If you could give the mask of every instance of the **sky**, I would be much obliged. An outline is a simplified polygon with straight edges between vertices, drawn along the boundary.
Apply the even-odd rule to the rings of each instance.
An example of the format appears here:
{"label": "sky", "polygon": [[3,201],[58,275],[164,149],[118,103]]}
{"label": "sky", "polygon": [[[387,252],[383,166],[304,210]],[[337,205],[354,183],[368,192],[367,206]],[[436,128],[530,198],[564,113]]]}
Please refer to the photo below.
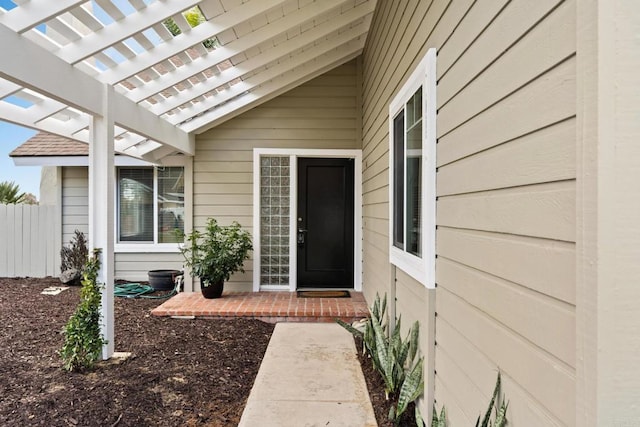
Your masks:
{"label": "sky", "polygon": [[[26,128],[8,123],[0,120],[0,182],[5,181],[12,181],[19,185],[21,191],[34,194],[39,200],[40,167],[18,167],[14,165],[9,153],[36,133],[36,131]],[[14,6],[9,0],[0,0],[0,6],[6,9],[10,9]]]}
{"label": "sky", "polygon": [[0,121],[0,182],[7,181],[12,181],[19,185],[20,191],[33,194],[39,199],[40,167],[15,166],[12,159],[9,157],[9,153],[14,149],[32,136],[35,135],[36,131],[2,121]]}

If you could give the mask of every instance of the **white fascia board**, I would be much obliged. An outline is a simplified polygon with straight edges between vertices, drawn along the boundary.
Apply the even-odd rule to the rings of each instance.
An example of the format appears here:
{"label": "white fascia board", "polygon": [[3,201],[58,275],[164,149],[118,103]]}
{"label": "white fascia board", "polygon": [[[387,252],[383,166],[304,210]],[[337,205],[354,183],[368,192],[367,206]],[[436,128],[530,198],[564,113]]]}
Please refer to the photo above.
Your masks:
{"label": "white fascia board", "polygon": [[61,48],[56,54],[67,62],[73,64],[83,60],[147,29],[155,24],[198,4],[198,0],[193,0],[186,2],[183,0],[164,0],[166,1],[153,3],[136,13],[129,15],[117,23],[117,25],[109,25],[97,31],[83,37],[75,43],[71,43]]}
{"label": "white fascia board", "polygon": [[[89,166],[89,161],[88,156],[26,156],[22,157],[12,157],[15,166]],[[115,157],[114,162],[115,166],[151,166],[154,164],[141,159],[120,155]]]}
{"label": "white fascia board", "polygon": [[173,39],[161,44],[149,51],[142,53],[134,58],[102,73],[98,77],[100,81],[111,84],[115,84],[178,54],[201,42],[271,9],[287,0],[252,0],[227,12],[199,25],[188,32],[181,34]]}
{"label": "white fascia board", "polygon": [[[238,65],[222,71],[205,82],[184,90],[177,94],[153,105],[148,109],[157,115],[161,115],[178,107],[209,92],[214,88],[218,87],[288,55],[302,47],[326,38],[336,31],[353,21],[366,16],[363,22],[345,32],[335,39],[339,45],[338,37],[344,37],[343,40],[348,40],[359,36],[367,32],[371,22],[373,9],[369,7],[373,3],[365,3],[349,11],[358,13],[346,13],[328,23],[309,30],[297,37],[292,38],[265,52],[250,58]],[[316,55],[320,55],[324,52],[320,51]]]}
{"label": "white fascia board", "polygon": [[[315,62],[318,57],[321,61],[323,55],[328,54],[333,57],[337,55],[347,56],[354,51],[362,48],[363,44],[358,38],[366,34],[369,27],[363,24],[346,31],[336,37],[322,42],[317,45],[282,62],[277,65],[259,73],[248,79],[234,85],[229,89],[207,98],[203,101],[181,110],[166,118],[170,123],[179,124],[208,110],[233,99],[241,94],[277,78],[282,75],[298,68],[309,62]],[[337,58],[330,62],[336,62]]]}
{"label": "white fascia board", "polygon": [[0,24],[3,24],[17,33],[22,33],[67,11],[86,2],[86,0],[31,0],[11,10],[0,16]]}
{"label": "white fascia board", "polygon": [[[334,55],[327,57],[323,60],[309,64],[294,73],[289,73],[283,77],[260,87],[248,94],[229,102],[215,111],[203,115],[181,126],[184,130],[194,134],[200,134],[253,108],[278,96],[335,68],[348,62],[361,54],[364,44],[364,39],[360,44],[361,46],[348,55],[343,55],[336,59]],[[329,62],[334,58],[335,62]]]}
{"label": "white fascia board", "polygon": [[[130,91],[126,96],[135,102],[139,102],[147,98],[181,82],[241,53],[294,28],[341,5],[346,0],[327,0],[320,2],[315,2],[285,16],[277,21],[277,24],[269,24],[238,39],[234,40],[183,66],[171,72],[167,73],[148,83]],[[368,5],[372,10],[375,5],[373,1],[369,0]],[[349,10],[345,15],[353,13]],[[363,6],[358,6],[355,10]]]}

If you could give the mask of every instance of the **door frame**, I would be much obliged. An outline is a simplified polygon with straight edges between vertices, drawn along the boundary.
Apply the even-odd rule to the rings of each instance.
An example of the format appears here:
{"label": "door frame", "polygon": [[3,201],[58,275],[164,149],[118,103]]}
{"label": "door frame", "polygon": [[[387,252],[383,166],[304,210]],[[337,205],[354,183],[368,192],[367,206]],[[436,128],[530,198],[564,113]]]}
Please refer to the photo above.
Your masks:
{"label": "door frame", "polygon": [[[358,292],[362,291],[362,150],[356,149],[287,149],[253,148],[253,239],[254,243],[253,258],[253,291],[257,292],[263,290],[276,291],[276,290],[293,292],[297,290],[297,222],[298,182],[297,161],[298,157],[313,158],[335,158],[354,159],[354,288]],[[261,255],[260,236],[260,161],[261,156],[288,156],[290,160],[290,196],[289,253],[290,265],[289,270],[290,280],[288,286],[260,286]]]}

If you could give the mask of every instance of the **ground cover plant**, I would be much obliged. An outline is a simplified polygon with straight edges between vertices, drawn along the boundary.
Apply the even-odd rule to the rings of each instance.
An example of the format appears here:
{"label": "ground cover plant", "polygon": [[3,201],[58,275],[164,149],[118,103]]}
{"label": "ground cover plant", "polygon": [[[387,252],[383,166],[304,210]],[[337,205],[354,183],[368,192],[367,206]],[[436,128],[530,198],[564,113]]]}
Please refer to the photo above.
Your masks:
{"label": "ground cover plant", "polygon": [[132,356],[123,362],[100,362],[87,374],[65,371],[59,352],[64,340],[63,327],[80,301],[80,288],[74,286],[56,296],[40,295],[44,287],[61,285],[57,278],[45,279],[0,279],[0,401],[0,426],[234,426],[238,423],[274,326],[255,320],[214,320],[208,319],[182,320],[152,317],[148,312],[161,303],[156,300],[117,298],[115,302],[115,350],[131,352]]}

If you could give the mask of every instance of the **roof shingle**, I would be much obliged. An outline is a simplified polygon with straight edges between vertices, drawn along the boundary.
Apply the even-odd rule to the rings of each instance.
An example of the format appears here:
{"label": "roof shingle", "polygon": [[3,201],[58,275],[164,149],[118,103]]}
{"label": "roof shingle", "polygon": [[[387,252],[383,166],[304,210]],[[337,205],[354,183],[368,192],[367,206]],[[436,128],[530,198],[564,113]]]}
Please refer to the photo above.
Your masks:
{"label": "roof shingle", "polygon": [[41,131],[12,151],[9,155],[11,157],[24,157],[57,156],[88,156],[89,152],[89,148],[88,144],[68,139],[60,136],[42,132]]}

